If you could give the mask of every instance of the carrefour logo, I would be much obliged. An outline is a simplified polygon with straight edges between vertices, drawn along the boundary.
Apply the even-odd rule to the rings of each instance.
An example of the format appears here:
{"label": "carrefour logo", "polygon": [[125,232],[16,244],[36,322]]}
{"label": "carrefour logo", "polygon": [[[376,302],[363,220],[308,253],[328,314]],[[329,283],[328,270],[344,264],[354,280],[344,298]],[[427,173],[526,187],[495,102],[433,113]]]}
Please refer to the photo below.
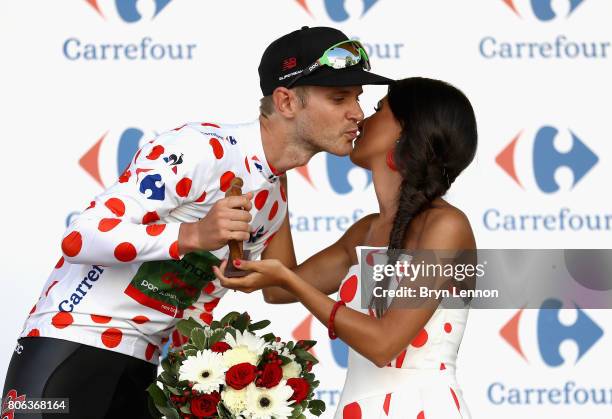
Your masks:
{"label": "carrefour logo", "polygon": [[96,40],[84,39],[78,35],[71,36],[62,43],[62,54],[68,61],[143,61],[194,60],[197,44],[193,42],[178,42],[158,41],[141,31],[150,28],[162,11],[167,10],[168,6],[173,0],[85,0],[80,3],[84,9],[88,4],[90,9],[95,11],[103,20],[108,22],[117,21],[136,26],[141,34],[138,39],[128,39],[122,42],[103,40]]}
{"label": "carrefour logo", "polygon": [[[349,174],[353,169],[363,174],[367,180],[364,189],[370,186],[372,182],[372,176],[370,171],[360,168],[352,163],[348,157],[341,157],[333,155],[329,153],[325,153],[325,167],[324,172],[331,188],[336,194],[343,195],[347,194],[353,191],[353,187],[349,180]],[[308,182],[314,189],[319,189],[312,177],[308,166],[303,166],[296,169],[300,176]]]}
{"label": "carrefour logo", "polygon": [[[558,12],[553,8],[553,4],[560,4],[554,0],[530,0],[524,9],[529,9],[539,21],[545,22],[553,20],[559,17]],[[565,16],[566,18],[572,15],[579,6],[585,2],[585,0],[564,0],[567,10]],[[517,4],[518,4],[517,0],[502,0],[516,15],[522,18],[528,13],[522,12],[518,9]]]}
{"label": "carrefour logo", "polygon": [[[591,60],[606,59],[610,58],[612,44],[609,39],[601,40],[588,39],[574,40],[563,34],[557,34],[547,39],[534,39],[529,36],[529,28],[521,24],[521,29],[517,33],[516,39],[500,39],[494,33],[483,36],[477,47],[481,57],[488,59],[520,60],[527,59],[587,59]],[[502,0],[497,2],[501,10],[505,6],[507,14],[513,14],[517,17],[516,21],[535,22],[531,26],[540,34],[542,23],[547,25],[553,22],[558,22],[552,27],[569,26],[576,19],[568,19],[578,14],[577,10],[593,10],[592,6],[585,8],[579,6],[586,4],[588,0]],[[594,1],[588,4],[596,4]]]}
{"label": "carrefour logo", "polygon": [[[337,23],[344,22],[351,18],[351,14],[347,9],[345,0],[324,0],[324,7],[327,14],[330,19]],[[362,9],[358,15],[360,19],[367,14],[370,10],[379,0],[360,0],[358,3],[362,4]],[[296,0],[299,5],[309,14],[314,17],[314,15],[309,6],[309,3],[313,0]]]}
{"label": "carrefour logo", "polygon": [[[535,334],[537,338],[537,348],[542,361],[549,367],[560,367],[570,362],[560,354],[561,344],[568,340],[575,343],[578,349],[578,355],[573,364],[576,365],[597,342],[603,335],[603,329],[584,312],[581,308],[576,305],[576,321],[570,325],[563,324],[558,317],[564,304],[558,299],[548,299],[542,303],[537,313],[536,327]],[[500,335],[521,358],[528,362],[534,362],[535,356],[526,354],[521,343],[521,329],[525,322],[520,321],[526,310],[521,309],[501,328]]]}
{"label": "carrefour logo", "polygon": [[[540,359],[547,368],[565,368],[567,372],[579,367],[584,358],[595,346],[604,334],[603,329],[577,305],[574,306],[575,319],[570,325],[560,320],[563,303],[559,300],[552,298],[543,302],[538,310],[519,310],[500,330],[501,338],[532,368],[538,364]],[[587,388],[570,379],[558,384],[538,386],[535,382],[538,377],[532,371],[529,384],[520,379],[518,386],[499,381],[489,384],[487,391],[487,398],[493,405],[571,405],[602,404],[602,399],[598,395],[607,393],[609,389],[595,388],[590,382]],[[561,348],[566,342],[572,342],[578,350],[575,360],[563,356]],[[612,404],[608,399],[604,404]]]}
{"label": "carrefour logo", "polygon": [[[566,152],[559,151],[555,146],[555,140],[560,133],[558,128],[546,125],[538,129],[533,140],[531,155],[533,174],[537,187],[540,191],[548,194],[557,192],[561,189],[555,179],[555,175],[558,169],[563,168],[569,169],[573,175],[572,190],[591,170],[600,159],[572,130],[566,130],[571,139],[571,149]],[[519,132],[505,147],[497,156],[495,160],[498,165],[518,186],[525,189],[524,183],[519,176],[516,163],[516,152],[518,141],[525,140]]]}
{"label": "carrefour logo", "polygon": [[[137,0],[114,0],[114,5],[120,19],[127,23],[132,23],[140,21],[143,17],[139,9],[139,5],[144,3]],[[154,13],[151,19],[155,18],[172,0],[153,0],[154,6]],[[85,0],[99,15],[106,19],[107,17],[105,13],[100,9],[99,0]]]}

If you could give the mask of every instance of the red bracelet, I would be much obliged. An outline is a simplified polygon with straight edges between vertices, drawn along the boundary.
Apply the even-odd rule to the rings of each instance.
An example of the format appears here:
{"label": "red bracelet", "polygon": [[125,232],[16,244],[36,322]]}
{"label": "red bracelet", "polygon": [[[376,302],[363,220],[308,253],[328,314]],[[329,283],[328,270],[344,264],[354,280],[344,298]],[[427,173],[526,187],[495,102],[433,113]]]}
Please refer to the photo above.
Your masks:
{"label": "red bracelet", "polygon": [[347,304],[343,301],[339,299],[334,305],[330,314],[330,316],[328,324],[328,335],[331,340],[337,339],[337,335],[335,334],[334,325],[335,317],[338,310],[341,306],[345,306]]}

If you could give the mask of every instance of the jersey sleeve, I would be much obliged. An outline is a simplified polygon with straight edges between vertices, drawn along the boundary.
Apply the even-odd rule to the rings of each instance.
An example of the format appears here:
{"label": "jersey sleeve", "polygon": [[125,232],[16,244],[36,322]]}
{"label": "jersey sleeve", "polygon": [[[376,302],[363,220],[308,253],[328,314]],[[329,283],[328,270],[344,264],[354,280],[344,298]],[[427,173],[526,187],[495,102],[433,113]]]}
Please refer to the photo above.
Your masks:
{"label": "jersey sleeve", "polygon": [[61,247],[66,260],[71,263],[84,264],[114,265],[157,260],[180,259],[178,248],[178,236],[180,223],[164,223],[160,221],[187,202],[203,202],[212,175],[215,171],[216,159],[206,138],[198,131],[187,126],[180,129],[164,133],[142,147],[115,184],[96,197],[87,209],[72,220],[63,237]]}

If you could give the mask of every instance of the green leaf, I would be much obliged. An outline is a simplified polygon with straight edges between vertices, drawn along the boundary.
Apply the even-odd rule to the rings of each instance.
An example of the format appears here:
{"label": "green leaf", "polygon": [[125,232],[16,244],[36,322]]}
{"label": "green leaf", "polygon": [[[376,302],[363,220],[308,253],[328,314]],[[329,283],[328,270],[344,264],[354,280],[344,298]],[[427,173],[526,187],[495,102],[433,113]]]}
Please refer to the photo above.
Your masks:
{"label": "green leaf", "polygon": [[177,323],[176,327],[182,335],[186,336],[190,336],[193,329],[194,328],[201,328],[201,326],[197,321],[190,317],[190,318],[186,320],[182,320]]}
{"label": "green leaf", "polygon": [[234,327],[241,332],[243,332],[247,329],[248,325],[249,325],[250,319],[246,313],[244,313],[240,315],[232,322],[232,326]]}
{"label": "green leaf", "polygon": [[183,351],[186,357],[189,357],[196,356],[198,351],[196,350],[198,349],[188,349]]}
{"label": "green leaf", "polygon": [[308,350],[313,347],[317,344],[317,341],[313,340],[301,340],[296,343],[296,346],[301,348],[305,350]]}
{"label": "green leaf", "polygon": [[[323,412],[326,410],[326,406],[324,402],[320,400],[314,399],[316,400],[311,400],[308,404],[308,409],[312,411],[313,409],[318,411]],[[321,414],[319,413],[320,414],[316,416],[318,416]]]}
{"label": "green leaf", "polygon": [[160,412],[155,405],[152,398],[148,397],[147,401],[149,412],[152,418],[157,419],[163,419],[163,418]]}
{"label": "green leaf", "polygon": [[168,358],[166,356],[161,362],[161,364],[163,371],[168,372],[170,372],[172,369],[171,364]]}
{"label": "green leaf", "polygon": [[147,389],[148,392],[154,404],[158,411],[168,419],[181,419],[176,409],[172,408],[165,393],[153,382]]}
{"label": "green leaf", "polygon": [[239,313],[234,311],[227,314],[220,320],[221,325],[223,328],[226,324],[230,324],[240,315]]}
{"label": "green leaf", "polygon": [[221,330],[216,330],[211,336],[209,339],[209,345],[211,346],[216,343],[220,341],[225,337],[226,333],[224,330],[220,329]]}
{"label": "green leaf", "polygon": [[271,342],[275,341],[276,337],[273,333],[270,333],[263,335],[261,338],[268,343]]}
{"label": "green leaf", "polygon": [[213,320],[210,325],[210,326],[212,330],[216,330],[220,328],[221,328],[221,323],[219,321]]}
{"label": "green leaf", "polygon": [[193,328],[190,335],[191,339],[194,344],[199,350],[203,350],[205,349],[206,341],[206,337],[203,329],[199,328]]}
{"label": "green leaf", "polygon": [[181,406],[180,411],[186,414],[191,414],[191,412],[190,405],[186,404],[186,405]]}
{"label": "green leaf", "polygon": [[219,402],[217,406],[217,410],[218,416],[219,419],[234,419],[234,417],[231,413],[223,403],[224,402]]}
{"label": "green leaf", "polygon": [[312,354],[307,351],[300,348],[296,348],[294,351],[294,354],[301,359],[306,361],[310,361],[314,364],[318,363],[318,361]]}
{"label": "green leaf", "polygon": [[176,385],[178,381],[178,379],[170,373],[166,371],[163,371],[160,375],[160,377],[166,385]]}
{"label": "green leaf", "polygon": [[252,324],[248,326],[248,329],[251,333],[252,332],[263,329],[269,326],[272,323],[268,320],[263,320]]}
{"label": "green leaf", "polygon": [[166,387],[171,393],[175,395],[182,396],[183,394],[184,393],[180,390],[172,386],[166,385]]}

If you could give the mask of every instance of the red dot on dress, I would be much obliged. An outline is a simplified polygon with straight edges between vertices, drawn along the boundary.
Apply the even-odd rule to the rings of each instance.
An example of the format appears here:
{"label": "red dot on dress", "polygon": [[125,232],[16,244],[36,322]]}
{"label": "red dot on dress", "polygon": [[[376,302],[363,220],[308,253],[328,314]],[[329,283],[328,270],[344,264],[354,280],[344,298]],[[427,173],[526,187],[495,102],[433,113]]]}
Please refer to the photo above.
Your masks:
{"label": "red dot on dress", "polygon": [[458,399],[456,395],[456,394],[452,388],[450,388],[450,391],[453,398],[456,406],[459,411],[460,409],[459,401]]}
{"label": "red dot on dress", "polygon": [[149,224],[160,220],[159,214],[155,211],[150,211],[152,212],[148,212],[143,216],[142,223],[143,224]]}
{"label": "red dot on dress", "polygon": [[164,147],[160,145],[155,145],[152,149],[150,153],[145,157],[150,160],[155,160],[161,156],[164,152],[165,151]]}
{"label": "red dot on dress", "polygon": [[137,316],[132,319],[135,323],[139,324],[143,324],[151,320],[147,317],[142,315],[138,315],[140,316]]}
{"label": "red dot on dress", "polygon": [[268,220],[270,221],[276,216],[279,206],[278,201],[275,201],[272,207],[268,216]]}
{"label": "red dot on dress", "polygon": [[64,257],[62,256],[59,260],[55,266],[55,269],[58,269],[62,267],[65,261]]}
{"label": "red dot on dress", "polygon": [[148,235],[153,236],[157,236],[161,234],[165,229],[166,228],[166,224],[151,224],[146,227],[146,231]]}
{"label": "red dot on dress", "polygon": [[204,289],[204,292],[209,295],[213,293],[215,289],[215,286],[213,282],[209,282]]}
{"label": "red dot on dress", "polygon": [[213,319],[213,318],[212,314],[208,313],[201,313],[200,316],[199,316],[202,321],[210,325]]}
{"label": "red dot on dress", "polygon": [[46,291],[45,296],[47,297],[50,291],[59,281],[53,281],[51,285],[50,285]]}
{"label": "red dot on dress", "polygon": [[196,203],[200,203],[204,202],[205,198],[206,200],[206,196],[207,194],[205,190],[200,196],[200,197],[195,200]]}
{"label": "red dot on dress", "polygon": [[411,343],[412,346],[415,347],[419,348],[426,344],[426,343],[428,339],[428,334],[426,330],[422,329],[413,340]]}
{"label": "red dot on dress", "polygon": [[112,218],[105,218],[101,220],[100,221],[98,225],[98,230],[102,232],[106,232],[110,231],[118,225],[121,221],[120,219]]}
{"label": "red dot on dress", "polygon": [[39,337],[40,335],[40,331],[37,329],[32,329],[28,334],[27,336],[30,337]]}
{"label": "red dot on dress", "polygon": [[172,243],[169,249],[169,253],[171,257],[172,258],[177,260],[180,259],[179,249],[178,245],[178,241],[176,241]]}
{"label": "red dot on dress", "polygon": [[112,317],[100,315],[91,314],[91,318],[93,322],[101,324],[105,324],[111,321]]}
{"label": "red dot on dress", "polygon": [[125,213],[125,205],[123,201],[121,199],[117,198],[110,198],[105,202],[105,206],[114,214],[119,217],[122,217]]}
{"label": "red dot on dress", "polygon": [[244,160],[246,168],[248,173],[251,173],[250,168],[248,161],[248,157],[245,157],[245,160]]}
{"label": "red dot on dress", "polygon": [[150,361],[157,348],[156,346],[150,343],[148,343],[145,353],[145,358]]}
{"label": "red dot on dress", "polygon": [[267,190],[262,190],[256,194],[254,201],[254,204],[257,210],[261,210],[264,206],[266,202],[269,195],[269,191]]}
{"label": "red dot on dress", "polygon": [[362,413],[361,408],[358,402],[353,402],[351,403],[346,405],[343,410],[343,419],[361,419],[362,417]]}
{"label": "red dot on dress", "polygon": [[214,156],[215,154],[216,159],[220,159],[222,158],[224,154],[224,150],[222,146],[216,138],[211,138],[209,142],[213,150]]}
{"label": "red dot on dress", "polygon": [[106,347],[110,348],[114,348],[118,346],[121,342],[122,338],[122,334],[121,330],[114,328],[109,328],[102,333],[101,338],[102,342]]}
{"label": "red dot on dress", "polygon": [[212,300],[211,301],[204,304],[204,309],[208,312],[212,312],[217,305],[219,304],[220,300],[220,298],[216,298]]}
{"label": "red dot on dress", "polygon": [[231,181],[235,178],[235,174],[231,171],[227,171],[221,176],[220,181],[220,187],[221,191],[226,192],[229,188],[231,184]]}
{"label": "red dot on dress", "polygon": [[417,419],[425,419],[425,416],[424,411],[422,411],[417,415]]}
{"label": "red dot on dress", "polygon": [[67,236],[62,240],[62,250],[65,255],[69,257],[73,257],[79,254],[81,250],[82,246],[82,237],[80,233],[76,231],[73,231]]}
{"label": "red dot on dress", "polygon": [[67,327],[71,325],[74,321],[74,320],[71,314],[67,312],[57,312],[59,313],[55,314],[51,321],[53,326],[59,329],[62,329]]}
{"label": "red dot on dress", "polygon": [[116,259],[122,262],[129,262],[135,259],[137,255],[137,251],[133,244],[127,242],[123,242],[116,247],[114,251],[114,255]]}
{"label": "red dot on dress", "polygon": [[346,303],[352,301],[356,294],[358,282],[357,275],[353,275],[346,280],[340,289],[340,299]]}
{"label": "red dot on dress", "polygon": [[183,178],[177,183],[176,188],[176,192],[178,196],[183,197],[187,197],[191,189],[192,184],[192,180],[188,178]]}
{"label": "red dot on dress", "polygon": [[452,325],[451,324],[447,322],[446,324],[445,322],[444,329],[446,333],[451,333],[452,329]]}

